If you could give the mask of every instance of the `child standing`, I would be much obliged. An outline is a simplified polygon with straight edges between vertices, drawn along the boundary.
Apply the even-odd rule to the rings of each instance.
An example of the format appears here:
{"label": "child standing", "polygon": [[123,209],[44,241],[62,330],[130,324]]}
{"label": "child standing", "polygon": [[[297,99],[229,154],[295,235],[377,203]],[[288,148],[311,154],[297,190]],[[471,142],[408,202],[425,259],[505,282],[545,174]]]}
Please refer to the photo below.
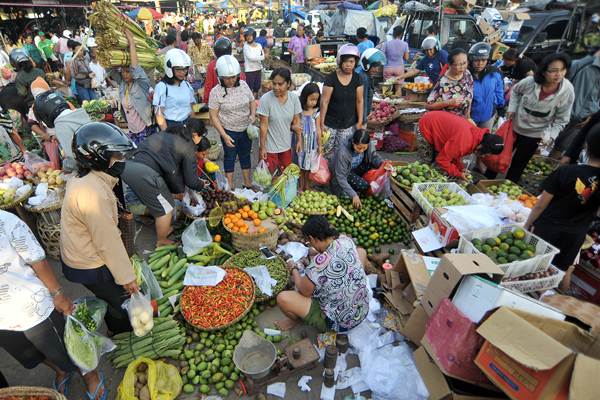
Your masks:
{"label": "child standing", "polygon": [[303,110],[301,119],[302,135],[302,151],[298,155],[298,161],[301,169],[300,182],[300,191],[308,190],[309,186],[308,176],[318,155],[321,154],[321,133],[318,121],[320,98],[320,90],[317,84],[313,83],[309,83],[304,86],[300,96],[300,102]]}
{"label": "child standing", "polygon": [[550,175],[542,184],[543,192],[531,213],[524,227],[559,249],[560,253],[553,258],[553,265],[567,272],[558,288],[564,291],[569,290],[571,277],[574,267],[574,262],[580,250],[591,223],[597,214],[600,206],[600,123],[596,123],[588,132],[586,143],[589,160],[587,164],[561,166]]}

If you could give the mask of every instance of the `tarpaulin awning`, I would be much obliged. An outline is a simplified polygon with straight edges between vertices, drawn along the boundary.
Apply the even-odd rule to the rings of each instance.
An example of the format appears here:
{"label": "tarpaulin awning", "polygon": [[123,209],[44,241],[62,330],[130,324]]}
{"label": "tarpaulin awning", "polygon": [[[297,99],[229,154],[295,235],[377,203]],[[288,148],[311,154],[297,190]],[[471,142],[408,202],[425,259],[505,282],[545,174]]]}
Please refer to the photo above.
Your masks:
{"label": "tarpaulin awning", "polygon": [[127,15],[133,19],[144,20],[150,20],[154,19],[155,20],[162,19],[163,15],[157,11],[151,8],[139,7],[129,12]]}

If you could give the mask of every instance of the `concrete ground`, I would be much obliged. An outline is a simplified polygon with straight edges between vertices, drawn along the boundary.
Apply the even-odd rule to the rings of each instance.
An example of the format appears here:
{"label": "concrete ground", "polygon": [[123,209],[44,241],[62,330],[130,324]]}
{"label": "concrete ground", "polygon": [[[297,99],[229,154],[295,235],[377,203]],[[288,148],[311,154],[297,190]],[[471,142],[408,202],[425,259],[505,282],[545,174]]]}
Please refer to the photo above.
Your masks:
{"label": "concrete ground", "polygon": [[[26,370],[15,360],[2,349],[0,349],[0,370],[6,377],[10,385],[17,386],[33,386],[52,387],[54,375],[51,369],[45,365],[41,365],[31,370]],[[295,400],[306,400],[319,399],[322,380],[323,365],[319,365],[312,370],[299,373],[290,377],[286,381],[286,399]],[[105,378],[106,386],[109,391],[109,399],[115,399],[118,385],[121,381],[125,369],[115,369],[104,357],[99,368]],[[62,275],[59,262],[50,258],[50,263],[61,283],[67,295],[73,299],[90,294],[85,287],[67,281]],[[141,229],[136,241],[137,250],[141,255],[154,249],[155,237],[152,225],[138,224]],[[283,318],[283,313],[275,306],[266,310],[260,315],[258,321],[261,328],[274,328],[274,322]],[[83,382],[79,376],[71,380],[69,399],[78,399],[85,398]],[[297,325],[288,334],[294,338],[301,338],[305,332],[314,342],[316,335],[314,331],[302,325]],[[301,392],[297,384],[298,380],[302,375],[309,375],[313,377],[309,384],[312,392]],[[403,159],[413,161],[411,156],[388,154],[382,154],[385,158],[395,160]],[[353,394],[349,388],[344,390],[336,392],[335,399],[342,399]],[[347,359],[349,368],[358,365],[357,355],[350,355]],[[191,395],[180,395],[180,399],[191,399],[206,398],[202,395],[195,394]],[[237,164],[236,168],[235,181],[237,185],[241,185],[241,173]],[[255,141],[253,151],[253,168],[256,161],[258,151]],[[209,137],[217,137],[216,130],[209,128]],[[234,399],[239,397],[232,392],[227,399]],[[267,395],[266,399],[277,399],[278,397]],[[287,345],[286,340],[277,346]],[[241,397],[248,400],[252,397]],[[383,251],[388,251],[386,246]]]}

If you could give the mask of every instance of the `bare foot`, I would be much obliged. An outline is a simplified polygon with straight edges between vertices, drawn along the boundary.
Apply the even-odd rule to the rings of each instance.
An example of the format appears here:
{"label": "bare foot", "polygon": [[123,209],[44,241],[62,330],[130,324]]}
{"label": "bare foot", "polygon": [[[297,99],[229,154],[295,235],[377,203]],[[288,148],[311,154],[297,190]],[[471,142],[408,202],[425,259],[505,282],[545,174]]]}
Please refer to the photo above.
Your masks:
{"label": "bare foot", "polygon": [[165,239],[156,242],[156,247],[167,245],[170,245],[175,243],[176,242],[169,239]]}
{"label": "bare foot", "polygon": [[275,325],[281,330],[283,331],[287,331],[291,329],[298,324],[298,321],[293,320],[289,318],[288,318],[283,319],[278,321],[275,321]]}

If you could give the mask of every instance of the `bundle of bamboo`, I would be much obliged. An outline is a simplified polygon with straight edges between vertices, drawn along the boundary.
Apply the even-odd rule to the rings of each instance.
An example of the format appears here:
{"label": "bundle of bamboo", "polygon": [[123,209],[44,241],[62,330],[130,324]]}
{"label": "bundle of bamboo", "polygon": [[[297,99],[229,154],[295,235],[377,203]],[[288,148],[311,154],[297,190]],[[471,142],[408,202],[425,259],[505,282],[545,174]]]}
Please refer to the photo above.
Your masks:
{"label": "bundle of bamboo", "polygon": [[93,30],[96,34],[96,42],[98,46],[98,60],[105,68],[114,67],[128,66],[130,62],[127,39],[124,33],[128,30],[133,34],[140,67],[146,68],[155,68],[162,69],[162,61],[160,57],[157,53],[157,42],[146,35],[145,31],[136,23],[127,16],[119,11],[109,0],[100,0],[92,3],[92,13],[89,17],[90,24]]}

